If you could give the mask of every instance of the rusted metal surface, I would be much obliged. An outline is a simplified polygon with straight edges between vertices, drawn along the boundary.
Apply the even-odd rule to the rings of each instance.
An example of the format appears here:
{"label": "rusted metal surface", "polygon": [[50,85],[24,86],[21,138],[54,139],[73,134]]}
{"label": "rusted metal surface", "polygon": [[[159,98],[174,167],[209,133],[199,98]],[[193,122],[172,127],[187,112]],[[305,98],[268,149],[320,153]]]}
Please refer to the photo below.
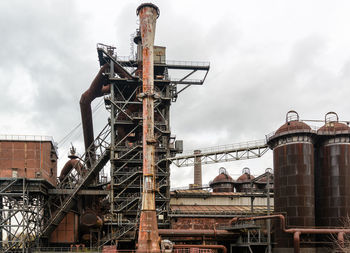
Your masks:
{"label": "rusted metal surface", "polygon": [[[325,125],[318,130],[320,142],[317,154],[318,154],[317,160],[318,165],[315,172],[316,186],[316,226],[339,227],[346,225],[344,223],[350,212],[350,187],[349,183],[350,179],[350,134],[346,134],[349,130],[349,126],[338,122],[338,117],[336,114],[331,112],[326,115],[326,120]],[[327,121],[327,116],[330,116],[331,113],[336,115],[336,121]]]}
{"label": "rusted metal surface", "polygon": [[215,230],[219,223],[220,224],[228,224],[228,223],[230,219],[229,217],[225,218],[213,217],[197,217],[194,215],[189,216],[183,215],[184,216],[179,215],[181,216],[176,216],[176,219],[172,219],[171,226],[172,229],[189,230]]}
{"label": "rusted metal surface", "polygon": [[[310,128],[307,124],[298,121],[299,117],[296,113],[296,119],[291,116],[289,111],[286,116],[287,122],[276,131],[276,138],[272,137],[267,144],[273,149],[274,171],[274,198],[275,212],[282,213],[287,213],[287,222],[290,226],[309,227],[315,226],[315,211],[314,172],[314,139],[309,132]],[[293,247],[293,241],[277,229],[275,238],[277,243],[277,248]],[[298,129],[297,132],[290,133],[291,129]]]}
{"label": "rusted metal surface", "polygon": [[350,187],[349,183],[350,179],[350,163],[348,162],[350,159],[350,143],[340,143],[338,144],[322,145],[319,150],[319,163],[316,180],[316,224],[320,226],[344,226],[345,218],[350,214]]}
{"label": "rusted metal surface", "polygon": [[[202,185],[202,170],[201,157],[199,156],[195,156],[194,161],[194,185],[198,186],[196,187],[201,187]],[[194,150],[194,155],[200,155],[201,151],[202,150]]]}
{"label": "rusted metal surface", "polygon": [[213,192],[234,192],[234,181],[230,175],[227,172],[225,168],[221,167],[219,171],[219,175],[214,178],[214,180],[209,183],[210,186],[213,190]]}
{"label": "rusted metal surface", "polygon": [[94,99],[103,95],[104,94],[109,92],[110,86],[107,86],[106,79],[103,74],[110,65],[106,64],[101,67],[98,73],[92,82],[90,86],[82,95],[80,100],[80,104],[82,123],[84,139],[85,149],[86,151],[93,142],[94,140],[93,125],[92,116],[91,103]]}
{"label": "rusted metal surface", "polygon": [[328,112],[325,116],[325,123],[317,132],[318,135],[337,135],[343,133],[343,134],[350,133],[350,129],[348,125],[350,123],[348,122],[347,121],[347,125],[339,122],[339,118],[336,112]]}
{"label": "rusted metal surface", "polygon": [[77,172],[79,174],[83,173],[82,172],[83,167],[79,160],[74,159],[70,159],[72,160],[67,161],[63,168],[62,169],[59,178],[60,182],[61,181],[65,178],[67,174],[69,174],[72,169],[74,168]]}
{"label": "rusted metal surface", "polygon": [[173,248],[176,249],[184,249],[188,248],[201,249],[217,249],[221,250],[222,253],[227,253],[227,248],[223,245],[173,245]]}
{"label": "rusted metal surface", "polygon": [[158,227],[155,206],[155,145],[156,141],[154,135],[154,99],[155,95],[154,90],[154,72],[153,51],[155,32],[156,20],[159,15],[159,11],[158,7],[152,4],[141,4],[137,10],[140,20],[140,27],[142,42],[143,67],[142,71],[143,83],[143,93],[139,94],[143,102],[143,182],[142,203],[140,219],[138,243],[137,252],[160,252],[160,242],[158,232]]}
{"label": "rusted metal surface", "polygon": [[[251,184],[252,180],[256,179],[255,178],[250,172],[250,169],[246,167],[242,171],[242,175],[238,177],[234,184],[237,192],[250,192],[254,189],[256,188],[256,186],[255,184]],[[253,189],[251,189],[252,187]]]}
{"label": "rusted metal surface", "polygon": [[72,212],[69,212],[50,236],[50,242],[53,243],[73,243],[77,241],[78,241],[78,215]]}
{"label": "rusted metal surface", "polygon": [[93,227],[93,226],[97,227],[101,227],[103,223],[101,218],[94,212],[90,210],[89,210],[85,212],[84,213],[80,219],[81,224],[88,227]]}

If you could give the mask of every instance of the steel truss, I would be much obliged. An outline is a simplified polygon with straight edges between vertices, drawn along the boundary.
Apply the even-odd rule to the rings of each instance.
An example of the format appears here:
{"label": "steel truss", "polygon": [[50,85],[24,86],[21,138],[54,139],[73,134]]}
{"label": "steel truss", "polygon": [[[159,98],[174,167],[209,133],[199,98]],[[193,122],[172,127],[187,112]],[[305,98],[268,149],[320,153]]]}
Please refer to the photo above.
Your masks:
{"label": "steel truss", "polygon": [[209,164],[225,162],[230,162],[240,160],[252,159],[259,158],[265,154],[269,149],[268,145],[267,145],[265,140],[257,140],[259,141],[254,141],[234,144],[216,147],[200,150],[203,151],[199,154],[194,154],[194,152],[174,157],[169,157],[168,160],[178,167],[183,167],[194,166],[196,158],[200,158],[201,164]]}
{"label": "steel truss", "polygon": [[45,205],[48,199],[47,194],[48,189],[53,187],[46,181],[42,180],[19,178],[0,179],[0,252],[27,252],[29,245],[38,244],[37,236],[43,228],[44,224],[44,218],[46,214]]}

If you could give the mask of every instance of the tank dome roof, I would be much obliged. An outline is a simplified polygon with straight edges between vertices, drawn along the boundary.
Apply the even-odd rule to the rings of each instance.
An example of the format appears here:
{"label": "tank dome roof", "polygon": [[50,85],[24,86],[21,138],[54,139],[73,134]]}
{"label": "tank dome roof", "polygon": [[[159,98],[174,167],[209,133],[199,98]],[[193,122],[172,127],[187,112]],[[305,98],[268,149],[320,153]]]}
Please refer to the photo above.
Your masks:
{"label": "tank dome roof", "polygon": [[213,181],[209,184],[212,185],[222,183],[232,183],[234,182],[233,178],[229,175],[228,174],[225,168],[221,167],[219,171],[219,175],[215,177]]}
{"label": "tank dome roof", "polygon": [[255,178],[254,176],[250,174],[250,169],[248,168],[244,168],[242,172],[243,174],[235,181],[238,182],[247,182]]}
{"label": "tank dome roof", "polygon": [[350,129],[346,124],[337,122],[331,122],[327,123],[323,126],[317,131],[320,134],[329,132],[340,131],[345,130],[345,131]]}
{"label": "tank dome roof", "polygon": [[309,131],[311,130],[310,126],[303,122],[299,121],[299,116],[297,112],[292,110],[292,111],[287,112],[286,117],[286,123],[279,128],[275,133],[275,135],[281,134],[286,132],[298,130],[299,131],[304,131],[302,130]]}
{"label": "tank dome roof", "polygon": [[278,129],[275,133],[275,134],[279,134],[290,131],[297,130],[311,130],[310,125],[309,127],[306,123],[299,121],[290,121],[288,122],[287,122]]}
{"label": "tank dome roof", "polygon": [[338,115],[334,112],[328,112],[325,116],[325,124],[316,132],[319,134],[327,134],[331,132],[332,133],[339,131],[349,131],[350,129],[350,127],[347,125],[343,123],[340,123],[339,120]]}

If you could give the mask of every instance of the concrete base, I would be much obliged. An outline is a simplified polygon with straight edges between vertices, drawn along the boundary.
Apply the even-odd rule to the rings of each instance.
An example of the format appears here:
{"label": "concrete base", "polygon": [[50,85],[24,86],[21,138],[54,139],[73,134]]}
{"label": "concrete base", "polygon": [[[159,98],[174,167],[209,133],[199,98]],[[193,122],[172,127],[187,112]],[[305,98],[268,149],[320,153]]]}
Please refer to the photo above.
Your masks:
{"label": "concrete base", "polygon": [[[274,248],[273,251],[273,253],[294,253],[294,248]],[[300,253],[318,253],[318,252],[316,248],[300,248]]]}

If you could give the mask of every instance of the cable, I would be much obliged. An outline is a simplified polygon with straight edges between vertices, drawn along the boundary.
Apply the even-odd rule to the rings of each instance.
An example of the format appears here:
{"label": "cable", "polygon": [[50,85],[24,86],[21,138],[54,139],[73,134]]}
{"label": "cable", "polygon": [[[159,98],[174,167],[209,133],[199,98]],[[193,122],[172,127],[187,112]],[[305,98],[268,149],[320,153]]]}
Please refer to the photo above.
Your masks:
{"label": "cable", "polygon": [[[62,145],[68,141],[69,139],[74,133],[82,124],[81,122],[79,123],[65,136],[58,142],[58,145]],[[94,114],[100,109],[103,104],[103,101],[105,101],[101,99],[99,103],[93,108],[92,113]],[[79,132],[80,134],[82,130],[80,130]]]}

